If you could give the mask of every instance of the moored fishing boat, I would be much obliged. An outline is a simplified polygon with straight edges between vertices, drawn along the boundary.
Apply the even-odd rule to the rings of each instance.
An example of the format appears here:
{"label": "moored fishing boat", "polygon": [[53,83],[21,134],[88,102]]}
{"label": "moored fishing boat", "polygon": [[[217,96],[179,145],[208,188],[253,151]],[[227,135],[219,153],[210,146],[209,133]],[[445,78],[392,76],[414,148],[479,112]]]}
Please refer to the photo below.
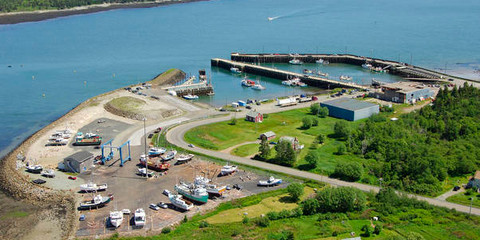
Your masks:
{"label": "moored fishing boat", "polygon": [[241,70],[239,68],[235,67],[231,67],[230,70],[232,73],[240,74],[241,72]]}
{"label": "moored fishing boat", "polygon": [[324,63],[324,59],[321,58],[315,61],[315,62],[319,64],[323,64]]}
{"label": "moored fishing boat", "polygon": [[109,197],[103,197],[100,195],[95,195],[92,200],[85,201],[80,203],[80,205],[78,208],[78,210],[88,210],[95,209],[103,207],[108,204],[111,200],[111,198]]}
{"label": "moored fishing boat", "polygon": [[339,78],[340,80],[351,81],[353,78],[350,76],[345,75],[341,75]]}
{"label": "moored fishing boat", "polygon": [[176,184],[175,187],[175,191],[176,191],[181,195],[187,199],[194,202],[201,203],[206,203],[208,200],[208,196],[209,196],[205,188],[200,186],[196,186],[193,184],[188,184],[181,182],[180,184]]}
{"label": "moored fishing boat", "polygon": [[300,65],[304,63],[298,59],[295,58],[289,61],[289,63],[293,65]]}
{"label": "moored fishing boat", "polygon": [[265,90],[266,88],[259,83],[255,83],[251,88],[255,90]]}
{"label": "moored fishing boat", "polygon": [[362,68],[370,70],[373,66],[372,65],[368,63],[364,63],[363,65],[362,63]]}
{"label": "moored fishing boat", "polygon": [[255,82],[253,80],[247,79],[246,78],[241,81],[241,85],[247,87],[251,87],[255,85]]}

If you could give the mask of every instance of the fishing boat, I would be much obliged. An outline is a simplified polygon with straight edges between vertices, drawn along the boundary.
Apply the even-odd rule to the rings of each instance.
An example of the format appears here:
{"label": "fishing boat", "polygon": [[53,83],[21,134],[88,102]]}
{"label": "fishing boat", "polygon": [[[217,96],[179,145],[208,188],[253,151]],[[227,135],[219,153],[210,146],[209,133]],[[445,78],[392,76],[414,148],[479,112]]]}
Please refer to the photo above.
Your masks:
{"label": "fishing boat", "polygon": [[278,185],[282,183],[282,179],[277,179],[272,176],[267,180],[266,181],[264,180],[260,180],[257,185],[260,186],[274,186]]}
{"label": "fishing boat", "polygon": [[55,173],[53,169],[46,169],[42,171],[41,174],[43,176],[49,178],[53,178],[55,177]]}
{"label": "fishing boat", "polygon": [[43,168],[41,165],[28,165],[30,166],[26,166],[26,171],[31,173],[35,173],[37,174],[42,172]]}
{"label": "fishing boat", "polygon": [[165,163],[162,158],[157,157],[151,158],[147,157],[146,155],[142,154],[140,157],[140,164],[143,166],[145,166],[145,162],[147,162],[147,166],[149,170],[150,169],[157,171],[164,171],[169,169],[170,165],[169,163]]}
{"label": "fishing boat", "polygon": [[247,79],[246,78],[241,81],[241,85],[245,87],[251,87],[255,85],[255,82],[253,80]]}
{"label": "fishing boat", "polygon": [[295,58],[289,61],[289,63],[293,65],[299,65],[303,64],[303,62]]}
{"label": "fishing boat", "polygon": [[153,147],[149,149],[148,155],[153,157],[154,156],[158,156],[166,152],[166,149],[164,148]]}
{"label": "fishing boat", "polygon": [[223,166],[221,169],[221,170],[220,174],[222,175],[226,175],[231,174],[237,171],[238,167],[234,165],[229,165],[229,163],[226,164],[228,165]]}
{"label": "fishing boat", "polygon": [[175,159],[180,163],[182,163],[190,161],[192,158],[193,160],[194,154],[190,154],[186,155],[182,154],[181,155],[177,155],[179,156]]}
{"label": "fishing boat", "polygon": [[239,68],[235,67],[231,67],[230,70],[232,73],[240,74],[241,72],[241,70]]}
{"label": "fishing boat", "polygon": [[328,77],[328,73],[324,73],[319,70],[318,72],[317,70],[316,74],[319,76]]}
{"label": "fishing boat", "polygon": [[384,73],[388,72],[388,70],[384,69],[381,67],[373,67],[369,69],[371,70],[371,71],[380,73]]}
{"label": "fishing boat", "polygon": [[372,65],[368,63],[365,63],[361,65],[362,67],[362,68],[370,70],[373,66]]}
{"label": "fishing boat", "polygon": [[313,72],[313,71],[308,69],[304,69],[303,72],[305,74],[312,74]]}
{"label": "fishing boat", "polygon": [[111,198],[109,197],[103,197],[100,195],[95,195],[92,200],[85,201],[80,203],[80,205],[78,208],[78,210],[88,210],[95,209],[103,207],[108,204],[111,200]]}
{"label": "fishing boat", "polygon": [[259,83],[255,83],[251,88],[255,90],[265,90],[266,88]]}
{"label": "fishing boat", "polygon": [[353,78],[350,76],[345,75],[341,75],[339,78],[340,80],[351,81]]}
{"label": "fishing boat", "polygon": [[182,198],[182,195],[169,195],[169,199],[173,206],[182,210],[187,211],[194,207],[193,203],[190,202]]}
{"label": "fishing boat", "polygon": [[174,159],[174,158],[177,153],[177,151],[175,150],[171,150],[169,151],[163,156],[160,157],[165,161],[168,161]]}
{"label": "fishing boat", "polygon": [[211,196],[221,196],[226,189],[226,186],[218,186],[214,184],[211,183],[211,180],[205,177],[199,176],[197,176],[194,181],[194,184],[198,186],[203,186],[206,190],[210,197]]}
{"label": "fishing boat", "polygon": [[117,228],[122,224],[123,220],[123,213],[120,211],[111,211],[110,214],[109,220],[111,225],[116,228]]}
{"label": "fishing boat", "polygon": [[146,221],[146,217],[145,212],[143,208],[139,208],[135,210],[134,215],[134,222],[135,226],[140,227],[146,226],[145,225]]}
{"label": "fishing boat", "polygon": [[93,133],[89,133],[83,134],[82,132],[78,132],[76,136],[75,141],[73,144],[75,146],[79,146],[96,145],[100,145],[102,141],[102,137],[101,137],[98,135]]}
{"label": "fishing boat", "polygon": [[206,203],[208,200],[208,196],[209,196],[205,188],[200,186],[197,186],[193,184],[188,184],[181,182],[180,184],[176,184],[175,187],[175,191],[176,191],[181,195],[187,199],[188,199],[194,202],[201,203]]}
{"label": "fishing boat", "polygon": [[291,86],[292,85],[292,81],[290,80],[284,80],[283,82],[282,80],[282,85]]}
{"label": "fishing boat", "polygon": [[188,95],[184,95],[183,98],[187,100],[194,100],[200,98],[196,95],[186,94]]}
{"label": "fishing boat", "polygon": [[105,183],[98,185],[92,182],[88,182],[90,183],[80,185],[80,192],[92,192],[105,191],[108,187],[107,183]]}
{"label": "fishing boat", "polygon": [[138,174],[142,176],[146,176],[148,173],[148,177],[152,177],[154,173],[153,171],[147,171],[147,169],[145,168],[139,168],[138,170]]}
{"label": "fishing boat", "polygon": [[298,82],[297,85],[297,86],[302,87],[307,87],[308,85],[306,83],[302,82]]}
{"label": "fishing boat", "polygon": [[325,60],[325,62],[324,60],[322,64],[325,65],[329,65],[331,63],[329,61]]}
{"label": "fishing boat", "polygon": [[324,63],[324,59],[321,59],[321,58],[315,61],[315,62],[319,64],[323,64]]}

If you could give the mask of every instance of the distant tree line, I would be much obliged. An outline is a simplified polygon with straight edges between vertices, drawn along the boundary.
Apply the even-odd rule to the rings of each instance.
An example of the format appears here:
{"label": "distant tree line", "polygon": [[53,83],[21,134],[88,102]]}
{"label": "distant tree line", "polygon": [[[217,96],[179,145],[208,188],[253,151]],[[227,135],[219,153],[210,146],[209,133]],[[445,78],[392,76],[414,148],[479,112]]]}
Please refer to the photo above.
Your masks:
{"label": "distant tree line", "polygon": [[147,2],[147,0],[0,0],[0,12],[9,12],[27,10],[32,10],[55,9],[65,9],[80,6],[90,5],[94,4],[113,3],[141,2]]}

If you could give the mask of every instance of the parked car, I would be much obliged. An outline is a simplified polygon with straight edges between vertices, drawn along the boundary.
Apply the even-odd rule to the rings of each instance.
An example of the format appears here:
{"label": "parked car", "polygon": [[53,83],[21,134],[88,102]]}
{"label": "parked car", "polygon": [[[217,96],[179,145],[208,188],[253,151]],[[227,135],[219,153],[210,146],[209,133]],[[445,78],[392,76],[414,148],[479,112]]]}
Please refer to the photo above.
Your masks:
{"label": "parked car", "polygon": [[38,179],[31,181],[36,184],[42,184],[46,183],[46,181],[42,179]]}
{"label": "parked car", "polygon": [[192,148],[194,148],[196,147],[192,144],[187,145]]}
{"label": "parked car", "polygon": [[233,188],[240,190],[244,189],[243,188],[243,186],[239,184],[235,184],[234,183]]}
{"label": "parked car", "polygon": [[76,180],[78,178],[74,176],[69,176],[68,179],[72,180]]}
{"label": "parked car", "polygon": [[247,104],[246,109],[252,109],[252,108],[249,104],[248,106]]}
{"label": "parked car", "polygon": [[152,138],[154,134],[152,134],[152,133],[148,135],[148,138],[151,139]]}
{"label": "parked car", "polygon": [[171,193],[169,190],[165,189],[163,192],[164,195],[169,196]]}
{"label": "parked car", "polygon": [[153,204],[153,203],[149,205],[149,209],[150,208],[156,211],[160,210],[160,207],[155,204]]}
{"label": "parked car", "polygon": [[454,186],[453,191],[457,191],[461,189],[460,188],[459,186]]}
{"label": "parked car", "polygon": [[163,202],[160,202],[156,205],[161,208],[166,209],[168,208],[168,205],[167,204]]}
{"label": "parked car", "polygon": [[276,145],[277,143],[278,142],[271,141],[270,144],[272,145]]}
{"label": "parked car", "polygon": [[162,128],[161,127],[157,128],[154,132],[154,133],[158,133],[161,132]]}
{"label": "parked car", "polygon": [[79,221],[85,221],[85,217],[86,218],[84,214],[81,214],[79,218]]}

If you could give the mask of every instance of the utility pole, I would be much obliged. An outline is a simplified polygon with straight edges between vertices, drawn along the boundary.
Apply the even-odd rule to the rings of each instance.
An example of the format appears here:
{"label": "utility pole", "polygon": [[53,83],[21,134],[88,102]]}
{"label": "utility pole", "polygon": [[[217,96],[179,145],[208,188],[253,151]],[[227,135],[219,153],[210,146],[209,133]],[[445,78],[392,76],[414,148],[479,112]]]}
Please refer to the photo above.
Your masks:
{"label": "utility pole", "polygon": [[471,212],[473,203],[474,197],[471,197],[470,199],[471,201],[470,206],[469,215],[471,215]]}
{"label": "utility pole", "polygon": [[143,118],[144,128],[144,141],[145,147],[144,151],[145,159],[145,174],[147,180],[148,178],[148,161],[147,148],[147,144],[146,127],[146,119],[147,121],[146,117]]}

